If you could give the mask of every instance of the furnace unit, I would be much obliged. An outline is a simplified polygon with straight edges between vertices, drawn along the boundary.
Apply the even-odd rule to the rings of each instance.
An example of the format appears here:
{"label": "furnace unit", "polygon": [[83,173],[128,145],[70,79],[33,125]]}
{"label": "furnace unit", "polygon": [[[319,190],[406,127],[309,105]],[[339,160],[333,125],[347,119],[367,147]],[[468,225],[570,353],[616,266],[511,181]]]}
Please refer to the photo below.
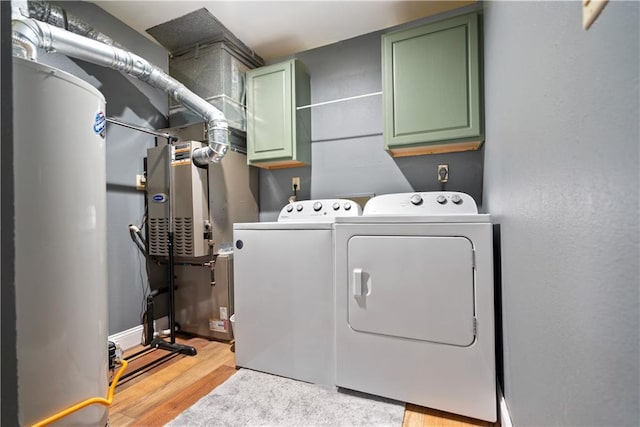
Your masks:
{"label": "furnace unit", "polygon": [[172,168],[173,188],[172,200],[174,225],[174,256],[199,257],[210,255],[209,241],[211,237],[211,224],[209,218],[207,169],[198,168],[191,161],[192,151],[206,145],[196,140],[174,144],[155,147],[148,150],[147,165],[147,187],[149,231],[149,253],[153,256],[168,256],[167,231],[169,216],[168,207],[169,179],[168,168]]}
{"label": "furnace unit", "polygon": [[[166,286],[166,268],[168,261],[167,228],[169,223],[168,198],[172,196],[171,203],[173,211],[175,296],[175,319],[181,331],[207,338],[229,341],[233,338],[229,317],[234,313],[233,294],[233,259],[232,243],[234,222],[258,222],[258,171],[247,164],[246,155],[242,151],[242,142],[232,130],[231,137],[231,148],[226,155],[223,162],[211,164],[206,168],[199,168],[191,160],[191,155],[195,149],[206,145],[206,127],[202,122],[181,127],[162,130],[177,138],[177,142],[157,146],[147,150],[147,188],[150,283],[152,289],[160,289]],[[170,187],[169,179],[170,174],[174,180]]]}

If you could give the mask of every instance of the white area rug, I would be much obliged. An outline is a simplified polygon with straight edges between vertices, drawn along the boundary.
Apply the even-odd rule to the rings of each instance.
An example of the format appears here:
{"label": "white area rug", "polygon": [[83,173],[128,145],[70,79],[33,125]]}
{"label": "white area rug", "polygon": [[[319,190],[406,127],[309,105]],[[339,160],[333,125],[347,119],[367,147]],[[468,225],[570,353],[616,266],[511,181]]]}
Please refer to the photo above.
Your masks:
{"label": "white area rug", "polygon": [[246,369],[241,369],[226,381],[181,414],[167,425],[172,427],[185,426],[366,426],[402,426],[405,404],[358,393],[338,391],[335,387],[326,387],[293,380]]}

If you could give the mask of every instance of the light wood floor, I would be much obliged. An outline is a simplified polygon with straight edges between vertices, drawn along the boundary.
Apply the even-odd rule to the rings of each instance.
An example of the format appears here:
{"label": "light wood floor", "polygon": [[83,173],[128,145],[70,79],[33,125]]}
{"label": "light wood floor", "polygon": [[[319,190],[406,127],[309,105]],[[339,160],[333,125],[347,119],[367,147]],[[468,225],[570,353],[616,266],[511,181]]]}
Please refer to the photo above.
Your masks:
{"label": "light wood floor", "polygon": [[[116,389],[113,403],[109,410],[109,423],[110,427],[135,426],[163,426],[227,379],[236,372],[233,352],[229,344],[199,338],[179,337],[176,342],[192,346],[197,350],[198,354],[194,356],[177,355],[151,369],[122,380]],[[495,427],[490,423],[407,404],[405,412],[403,427],[437,426],[457,427],[472,426]],[[128,373],[168,353],[163,350],[152,350],[133,360],[129,360]],[[141,347],[126,352],[125,359],[142,348]]]}

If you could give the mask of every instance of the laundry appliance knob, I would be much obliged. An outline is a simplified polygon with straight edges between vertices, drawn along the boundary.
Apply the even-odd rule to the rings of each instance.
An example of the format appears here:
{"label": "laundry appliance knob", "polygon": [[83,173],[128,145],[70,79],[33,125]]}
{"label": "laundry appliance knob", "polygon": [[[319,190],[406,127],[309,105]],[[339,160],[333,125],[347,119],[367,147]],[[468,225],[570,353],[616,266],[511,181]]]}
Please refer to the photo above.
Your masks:
{"label": "laundry appliance knob", "polygon": [[423,201],[422,197],[418,194],[415,194],[411,196],[410,201],[412,204],[417,206],[422,204],[423,202]]}

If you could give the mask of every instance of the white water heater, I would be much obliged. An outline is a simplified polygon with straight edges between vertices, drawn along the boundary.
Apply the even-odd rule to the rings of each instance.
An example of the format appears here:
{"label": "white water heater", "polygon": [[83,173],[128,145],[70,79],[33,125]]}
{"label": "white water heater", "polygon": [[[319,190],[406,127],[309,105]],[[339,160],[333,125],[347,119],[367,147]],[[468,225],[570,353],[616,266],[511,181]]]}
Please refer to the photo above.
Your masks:
{"label": "white water heater", "polygon": [[[15,254],[19,420],[20,425],[31,425],[90,397],[106,397],[108,388],[106,226],[105,116],[105,100],[100,92],[84,81],[67,73],[45,65],[13,57],[13,74],[15,207]],[[106,426],[108,414],[106,406],[91,405],[60,420],[57,425]]]}

